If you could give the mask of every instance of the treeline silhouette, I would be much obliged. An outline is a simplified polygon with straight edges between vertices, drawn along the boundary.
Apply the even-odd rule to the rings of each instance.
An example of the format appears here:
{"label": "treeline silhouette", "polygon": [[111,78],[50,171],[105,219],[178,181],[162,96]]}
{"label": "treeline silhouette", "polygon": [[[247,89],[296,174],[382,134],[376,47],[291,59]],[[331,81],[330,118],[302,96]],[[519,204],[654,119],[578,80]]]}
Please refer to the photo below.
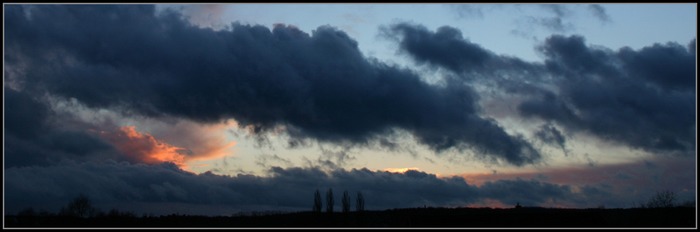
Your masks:
{"label": "treeline silhouette", "polygon": [[[334,198],[332,188],[329,188],[326,194],[326,213],[333,213],[334,203]],[[350,212],[351,206],[351,199],[347,190],[343,192],[342,202],[341,200],[342,208],[342,212],[346,213]],[[314,204],[312,208],[312,212],[320,213],[322,208],[322,202],[320,193],[318,189],[314,192]],[[356,211],[359,212],[364,211],[364,198],[361,192],[358,192],[356,199]]]}
{"label": "treeline silhouette", "polygon": [[496,227],[500,228],[535,227],[618,227],[639,228],[652,227],[691,228],[696,227],[697,212],[694,203],[675,204],[675,195],[664,192],[657,194],[641,207],[624,209],[607,209],[603,207],[586,209],[564,209],[520,206],[508,209],[478,208],[440,208],[430,207],[395,209],[379,211],[364,211],[364,199],[359,191],[356,198],[356,211],[350,211],[350,194],[345,190],[341,201],[342,213],[333,213],[333,194],[330,188],[326,195],[326,213],[321,213],[322,205],[321,193],[315,190],[312,211],[287,213],[279,212],[262,212],[215,217],[177,214],[159,216],[147,215],[138,216],[134,213],[114,209],[104,212],[94,207],[88,198],[81,195],[72,200],[56,214],[43,211],[37,212],[30,208],[23,210],[16,215],[5,215],[5,228],[20,227],[24,228],[39,227],[200,227],[219,227]]}

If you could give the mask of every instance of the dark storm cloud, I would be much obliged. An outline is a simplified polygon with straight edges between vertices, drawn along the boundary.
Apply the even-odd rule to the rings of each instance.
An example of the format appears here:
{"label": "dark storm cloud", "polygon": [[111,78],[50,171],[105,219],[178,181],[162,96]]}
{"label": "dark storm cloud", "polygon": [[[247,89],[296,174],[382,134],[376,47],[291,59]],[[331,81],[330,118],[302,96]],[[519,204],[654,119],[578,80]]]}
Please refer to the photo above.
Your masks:
{"label": "dark storm cloud", "polygon": [[408,172],[404,174],[370,171],[366,169],[338,170],[328,173],[316,168],[270,168],[270,177],[263,177],[250,175],[222,176],[210,173],[194,174],[182,171],[172,164],[167,163],[151,165],[108,162],[98,163],[81,163],[67,162],[48,167],[11,168],[6,170],[7,189],[6,198],[9,210],[17,210],[27,207],[41,208],[43,204],[60,206],[79,194],[84,193],[99,204],[110,205],[120,202],[158,202],[229,206],[235,208],[246,206],[292,208],[299,210],[310,210],[312,203],[313,192],[317,189],[324,191],[331,187],[338,195],[347,190],[354,196],[360,190],[365,197],[368,209],[376,209],[430,205],[442,205],[454,203],[466,204],[475,196],[475,188],[469,185],[460,178],[440,179],[434,175],[421,172]]}
{"label": "dark storm cloud", "polygon": [[696,52],[696,39],[694,38],[690,43],[689,41],[688,48],[690,53],[694,56],[695,56]]}
{"label": "dark storm cloud", "polygon": [[523,80],[503,80],[489,77],[504,74],[518,74],[518,78],[529,78],[536,82],[540,77],[536,75],[544,71],[543,67],[531,64],[515,57],[499,56],[477,44],[471,42],[464,38],[458,29],[444,25],[433,32],[423,26],[409,23],[398,23],[381,29],[382,36],[397,42],[400,50],[419,63],[442,67],[459,74],[462,80],[488,82],[493,82],[511,92],[528,91],[538,91]]}
{"label": "dark storm cloud", "polygon": [[[487,159],[497,159],[520,165],[534,162],[541,156],[523,138],[508,135],[495,121],[477,116],[474,91],[460,83],[437,86],[426,84],[413,72],[384,64],[372,59],[366,59],[360,52],[355,41],[343,32],[329,26],[321,26],[309,35],[292,26],[276,25],[271,30],[265,27],[232,24],[228,30],[217,31],[192,25],[175,12],[167,11],[157,15],[153,6],[144,5],[94,6],[72,5],[42,5],[29,8],[13,5],[6,7],[6,41],[8,66],[28,67],[20,78],[26,91],[37,93],[47,92],[67,99],[74,98],[91,108],[109,108],[153,117],[172,116],[203,122],[219,122],[224,119],[233,118],[256,134],[261,134],[283,126],[294,140],[308,138],[330,143],[363,145],[374,144],[376,138],[393,133],[394,127],[409,132],[421,143],[437,151],[454,148],[478,150]],[[477,66],[484,62],[484,50],[477,46],[460,44],[461,35],[452,28],[444,28],[435,38],[457,45],[458,50],[476,54],[471,56],[457,56],[458,60]],[[441,54],[448,54],[443,50],[437,50]]]}
{"label": "dark storm cloud", "polygon": [[53,124],[56,119],[53,111],[39,99],[34,98],[27,93],[4,87],[5,116],[4,121],[5,126],[3,131],[5,167],[40,165],[47,165],[67,158],[90,159],[89,155],[99,152],[109,153],[111,147],[97,138],[82,131],[70,130],[58,128]]}
{"label": "dark storm cloud", "polygon": [[[27,207],[55,211],[80,193],[85,194],[98,206],[124,208],[132,205],[147,204],[170,207],[174,205],[207,206],[211,209],[220,208],[229,209],[223,212],[213,211],[200,213],[229,215],[239,210],[252,209],[273,209],[310,210],[313,203],[313,192],[317,189],[324,192],[329,188],[333,189],[338,200],[343,191],[348,191],[354,200],[357,192],[362,192],[367,209],[382,209],[431,206],[455,207],[490,199],[513,205],[517,202],[532,207],[573,198],[572,204],[586,205],[587,196],[574,193],[571,186],[554,184],[533,180],[500,180],[488,182],[479,187],[466,183],[462,177],[439,178],[433,174],[412,170],[402,173],[394,173],[362,169],[323,171],[317,167],[303,168],[286,168],[273,167],[269,169],[269,177],[240,174],[231,177],[209,173],[195,174],[183,171],[173,164],[165,163],[151,165],[109,161],[104,162],[64,162],[48,167],[37,167],[7,168],[6,173],[6,209],[12,213]],[[154,212],[154,208],[132,209],[143,213]],[[593,188],[595,198],[600,198],[602,193]],[[193,213],[187,211],[178,213]]]}
{"label": "dark storm cloud", "polygon": [[39,136],[46,126],[47,117],[50,113],[48,107],[41,102],[34,99],[29,95],[23,92],[20,92],[6,86],[4,88],[4,103],[6,108],[11,109],[5,112],[4,116],[6,121],[12,123],[6,123],[4,127],[4,132],[7,134],[11,134],[17,136],[18,138],[29,139]]}
{"label": "dark storm cloud", "polygon": [[624,48],[619,51],[617,55],[625,64],[624,68],[628,74],[642,78],[661,86],[662,88],[670,90],[689,91],[694,90],[696,81],[695,74],[696,71],[695,66],[696,59],[694,54],[690,53],[688,49],[695,49],[686,47],[676,43],[668,43],[664,45],[660,44],[655,44],[649,47],[645,47],[638,51],[628,48]]}
{"label": "dark storm cloud", "polygon": [[454,71],[467,71],[475,69],[483,68],[484,63],[490,59],[492,54],[478,45],[470,42],[463,38],[461,31],[451,27],[445,26],[439,28],[433,33],[423,26],[404,23],[395,24],[388,28],[383,28],[383,33],[390,38],[398,40],[401,50],[407,52],[418,62],[442,66]]}
{"label": "dark storm cloud", "polygon": [[[675,43],[657,44],[637,50],[626,48],[615,51],[601,47],[589,47],[582,36],[565,36],[555,35],[548,38],[537,48],[545,57],[544,64],[523,62],[515,58],[494,55],[486,49],[463,49],[480,47],[458,36],[452,36],[448,44],[443,38],[442,31],[431,32],[420,26],[402,23],[392,26],[396,30],[383,30],[388,36],[399,39],[400,48],[418,62],[443,67],[465,77],[469,84],[494,83],[508,93],[521,95],[525,100],[517,106],[519,113],[528,118],[539,118],[557,123],[567,130],[586,132],[601,138],[654,152],[689,152],[694,150],[695,104],[695,55],[685,47]],[[433,47],[439,43],[445,45],[436,52],[427,54],[420,51]],[[474,69],[474,60],[484,61],[479,63],[484,69]],[[449,29],[451,35],[460,35],[456,29]],[[471,68],[469,72],[465,72],[465,67]]]}
{"label": "dark storm cloud", "polygon": [[626,47],[616,52],[601,48],[588,47],[581,36],[552,36],[539,48],[547,57],[545,63],[550,72],[558,76],[557,84],[560,92],[558,97],[577,113],[563,117],[541,113],[525,107],[528,103],[521,104],[521,111],[527,111],[543,118],[558,121],[570,129],[586,131],[605,139],[610,139],[650,151],[673,151],[688,152],[694,150],[695,104],[695,56],[682,46],[675,43],[658,44],[635,51]]}

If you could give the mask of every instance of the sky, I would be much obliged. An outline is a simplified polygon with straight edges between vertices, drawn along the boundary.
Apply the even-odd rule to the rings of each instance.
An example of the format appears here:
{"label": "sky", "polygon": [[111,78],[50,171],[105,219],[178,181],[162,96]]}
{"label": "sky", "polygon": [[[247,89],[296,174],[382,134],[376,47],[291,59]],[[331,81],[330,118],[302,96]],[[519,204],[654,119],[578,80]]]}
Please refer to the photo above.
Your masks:
{"label": "sky", "polygon": [[625,208],[638,206],[659,191],[672,190],[680,203],[696,200],[697,183],[696,148],[696,4],[155,4],[117,5],[3,4],[3,166],[4,211],[10,215],[26,208],[56,212],[79,194],[89,197],[97,208],[126,210],[138,213],[225,215],[254,211],[304,211],[312,209],[314,192],[332,190],[338,200],[346,190],[353,199],[361,192],[368,210],[415,207],[484,207],[509,208],[515,205],[570,208]]}

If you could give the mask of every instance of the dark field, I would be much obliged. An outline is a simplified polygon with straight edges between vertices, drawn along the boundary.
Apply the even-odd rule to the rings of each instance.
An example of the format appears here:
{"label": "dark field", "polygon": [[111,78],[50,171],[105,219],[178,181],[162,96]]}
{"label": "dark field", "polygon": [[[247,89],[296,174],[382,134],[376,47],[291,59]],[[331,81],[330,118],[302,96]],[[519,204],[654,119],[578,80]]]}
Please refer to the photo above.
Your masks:
{"label": "dark field", "polygon": [[110,214],[86,218],[70,217],[51,215],[5,216],[4,226],[8,228],[17,227],[164,227],[315,227],[472,227],[509,228],[546,227],[563,228],[612,227],[651,228],[661,227],[668,228],[696,228],[696,209],[687,207],[670,208],[606,209],[568,209],[534,208],[495,209],[485,208],[419,208],[341,213],[319,213],[307,212],[270,214],[253,216],[229,216],[213,217],[184,215],[150,216],[137,217],[132,214]]}

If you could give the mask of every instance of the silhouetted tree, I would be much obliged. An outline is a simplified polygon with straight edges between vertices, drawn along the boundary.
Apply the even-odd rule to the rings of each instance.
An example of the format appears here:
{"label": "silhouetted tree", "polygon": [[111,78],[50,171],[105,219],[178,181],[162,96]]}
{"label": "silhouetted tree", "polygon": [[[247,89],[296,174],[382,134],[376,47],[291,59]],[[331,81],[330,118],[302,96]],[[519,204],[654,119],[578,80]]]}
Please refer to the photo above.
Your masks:
{"label": "silhouetted tree", "polygon": [[357,193],[356,206],[356,211],[360,212],[363,211],[364,211],[364,198],[361,192],[359,192]]}
{"label": "silhouetted tree", "polygon": [[91,202],[88,197],[81,194],[73,200],[66,206],[61,209],[61,214],[63,215],[70,216],[79,217],[83,218],[92,217],[96,214],[97,210],[93,207]]}
{"label": "silhouetted tree", "polygon": [[317,212],[317,213],[321,212],[322,208],[322,201],[320,193],[318,189],[315,191],[314,198],[313,212]]}
{"label": "silhouetted tree", "polygon": [[334,202],[332,188],[329,188],[328,192],[326,197],[327,203],[326,209],[328,213],[332,213],[333,211]]}
{"label": "silhouetted tree", "polygon": [[350,211],[350,199],[347,189],[345,192],[344,190],[342,201],[342,210],[345,214],[346,213]]}
{"label": "silhouetted tree", "polygon": [[646,204],[647,209],[648,208],[662,208],[671,207],[675,206],[675,202],[676,198],[675,193],[667,190],[668,191],[664,191],[658,192],[653,196],[652,196]]}

